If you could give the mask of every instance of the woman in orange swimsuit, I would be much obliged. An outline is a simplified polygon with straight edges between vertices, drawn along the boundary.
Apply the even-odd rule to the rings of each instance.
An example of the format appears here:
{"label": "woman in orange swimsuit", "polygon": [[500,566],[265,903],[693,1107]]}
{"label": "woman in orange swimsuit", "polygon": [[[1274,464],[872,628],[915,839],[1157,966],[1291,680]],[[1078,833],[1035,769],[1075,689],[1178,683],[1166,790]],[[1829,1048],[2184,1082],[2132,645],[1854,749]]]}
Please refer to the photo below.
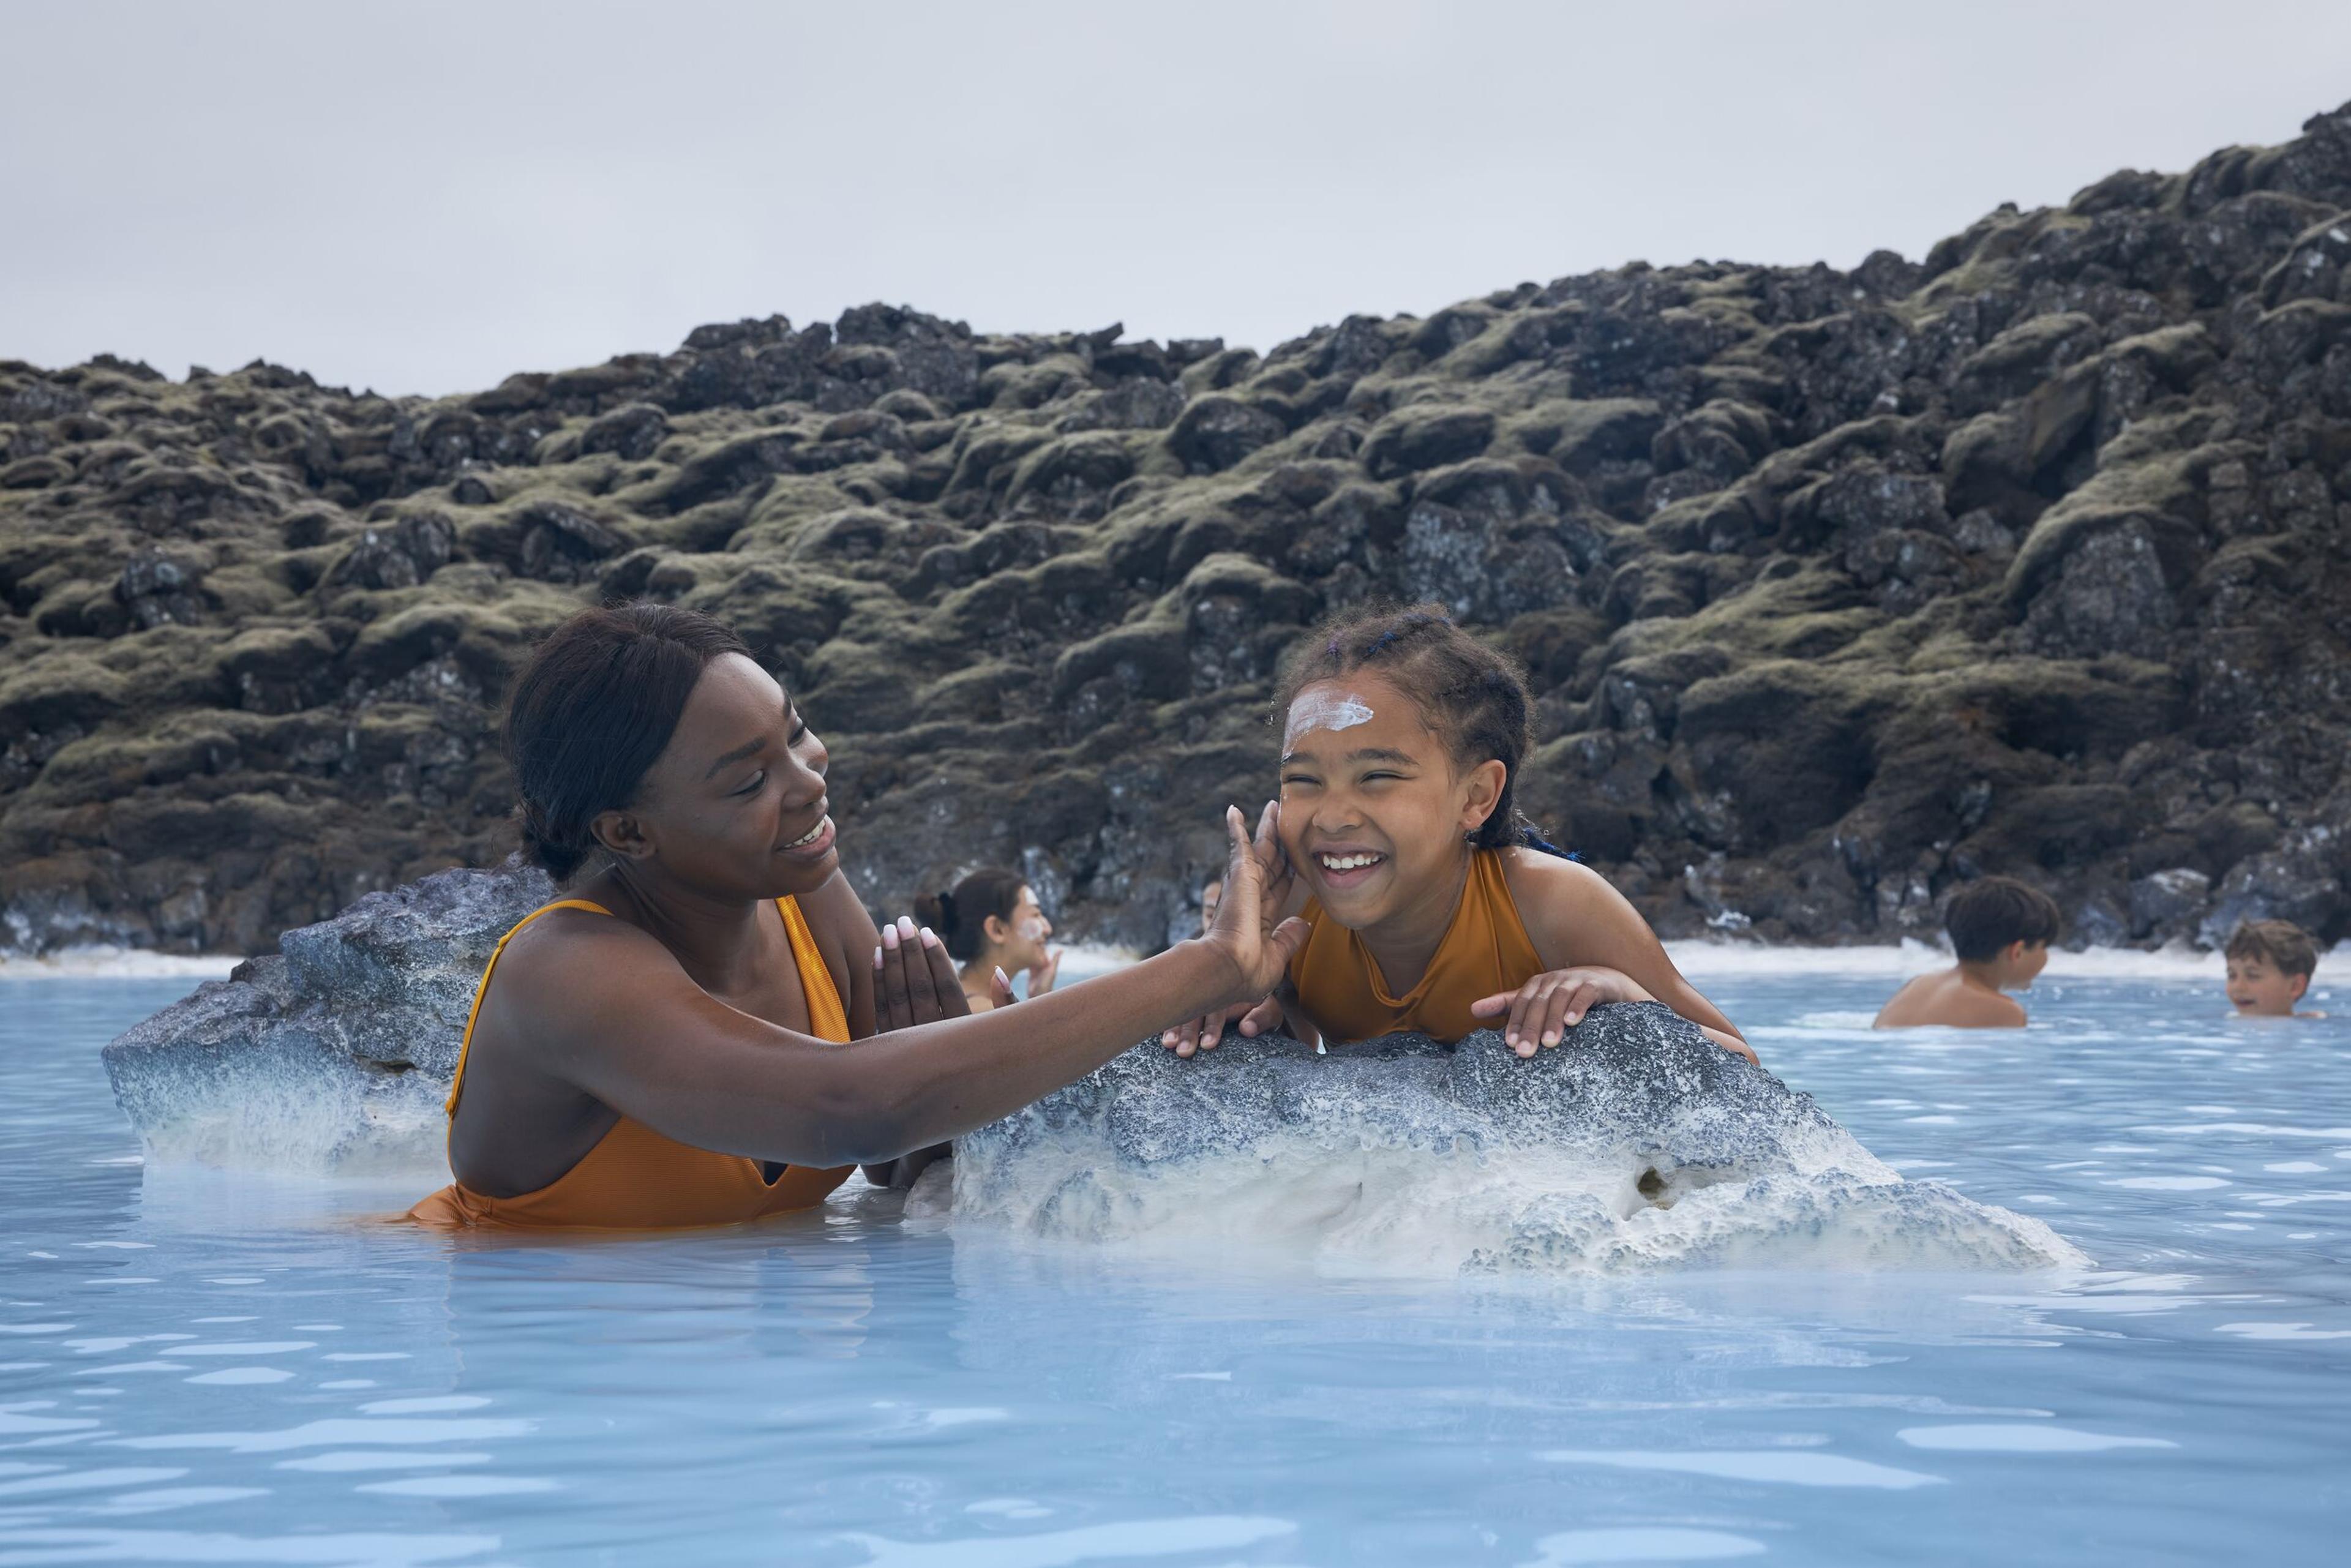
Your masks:
{"label": "woman in orange swimsuit", "polygon": [[449,1106],[452,1186],[418,1204],[410,1217],[433,1224],[640,1228],[736,1223],[819,1203],[858,1165],[879,1165],[989,1122],[1078,1077],[1171,1021],[1266,992],[1306,935],[1263,897],[1259,864],[1273,857],[1270,805],[1254,849],[1238,810],[1228,811],[1231,888],[1214,929],[1128,969],[1008,1009],[971,1016],[937,940],[904,921],[880,934],[840,873],[826,792],[827,751],[740,640],[709,617],[655,604],[581,612],[547,638],[517,680],[506,728],[527,852],[571,890],[509,931],[482,979]]}
{"label": "woman in orange swimsuit", "polygon": [[1405,611],[1356,610],[1324,622],[1289,661],[1277,709],[1285,725],[1277,855],[1261,870],[1311,931],[1277,993],[1256,1005],[1211,1013],[1162,1036],[1182,1056],[1212,1047],[1229,1020],[1249,1035],[1284,1023],[1300,1038],[1342,1043],[1416,1030],[1449,1043],[1481,1027],[1497,1027],[1520,1056],[1557,1044],[1594,1003],[1660,1000],[1730,1051],[1755,1060],[1737,1029],[1680,975],[1645,920],[1604,878],[1548,845],[1514,807],[1518,768],[1531,747],[1530,700],[1516,666],[1454,625],[1439,605]]}

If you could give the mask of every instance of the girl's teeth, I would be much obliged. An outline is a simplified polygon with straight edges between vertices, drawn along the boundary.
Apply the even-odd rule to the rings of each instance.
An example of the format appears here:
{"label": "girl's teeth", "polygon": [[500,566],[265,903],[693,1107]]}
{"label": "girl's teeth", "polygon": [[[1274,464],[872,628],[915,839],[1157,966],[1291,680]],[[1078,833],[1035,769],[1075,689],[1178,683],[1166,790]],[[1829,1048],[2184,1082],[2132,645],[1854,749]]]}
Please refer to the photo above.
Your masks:
{"label": "girl's teeth", "polygon": [[1366,854],[1338,857],[1327,856],[1320,857],[1326,870],[1338,872],[1366,867],[1375,863],[1379,857]]}

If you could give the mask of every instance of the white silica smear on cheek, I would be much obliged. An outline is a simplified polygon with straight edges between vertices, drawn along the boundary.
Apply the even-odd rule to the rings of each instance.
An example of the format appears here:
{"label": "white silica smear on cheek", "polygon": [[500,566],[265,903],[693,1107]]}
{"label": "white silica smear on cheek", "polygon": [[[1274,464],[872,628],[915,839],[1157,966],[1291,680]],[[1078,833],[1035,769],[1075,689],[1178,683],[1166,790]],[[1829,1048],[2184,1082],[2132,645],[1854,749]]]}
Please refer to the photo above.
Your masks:
{"label": "white silica smear on cheek", "polygon": [[1371,721],[1374,716],[1373,710],[1353,693],[1336,695],[1326,694],[1303,695],[1291,705],[1283,745],[1285,752],[1293,748],[1302,737],[1316,730],[1342,731]]}
{"label": "white silica smear on cheek", "polygon": [[1033,943],[1040,942],[1045,937],[1046,925],[1041,916],[1032,915],[1019,919],[1017,927],[1017,933],[1023,941]]}

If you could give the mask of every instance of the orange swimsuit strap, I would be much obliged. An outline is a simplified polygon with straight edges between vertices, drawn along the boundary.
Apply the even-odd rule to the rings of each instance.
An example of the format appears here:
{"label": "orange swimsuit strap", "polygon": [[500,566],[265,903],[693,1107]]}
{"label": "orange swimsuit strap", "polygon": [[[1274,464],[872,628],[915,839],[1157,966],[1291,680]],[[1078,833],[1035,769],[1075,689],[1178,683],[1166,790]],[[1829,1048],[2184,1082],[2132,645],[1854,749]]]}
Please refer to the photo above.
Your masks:
{"label": "orange swimsuit strap", "polygon": [[[415,1205],[407,1218],[431,1225],[653,1229],[738,1223],[816,1205],[844,1181],[852,1169],[785,1166],[771,1169],[754,1159],[687,1146],[623,1114],[569,1171],[535,1192],[502,1198],[482,1195],[456,1182]],[[845,1007],[795,898],[777,900],[809,1007],[812,1034],[844,1044],[850,1039]],[[532,912],[502,937],[486,967],[471,1011],[446,1110],[454,1120],[482,1002],[507,942],[531,921],[554,909],[575,908],[610,916],[610,911],[588,900],[561,900]]]}

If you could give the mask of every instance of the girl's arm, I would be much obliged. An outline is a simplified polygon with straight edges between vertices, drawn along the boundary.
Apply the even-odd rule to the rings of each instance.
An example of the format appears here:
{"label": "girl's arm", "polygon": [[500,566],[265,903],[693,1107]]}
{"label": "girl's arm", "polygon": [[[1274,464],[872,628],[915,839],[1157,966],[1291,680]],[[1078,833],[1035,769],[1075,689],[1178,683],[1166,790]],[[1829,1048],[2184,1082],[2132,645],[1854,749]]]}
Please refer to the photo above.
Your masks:
{"label": "girl's arm", "polygon": [[[1594,995],[1589,1000],[1658,1000],[1724,1048],[1754,1061],[1756,1056],[1734,1024],[1679,973],[1646,921],[1611,883],[1586,866],[1540,852],[1515,849],[1502,851],[1506,882],[1545,967],[1553,972],[1585,968],[1615,971],[1645,995]],[[1566,1001],[1579,1019],[1583,1006]]]}

